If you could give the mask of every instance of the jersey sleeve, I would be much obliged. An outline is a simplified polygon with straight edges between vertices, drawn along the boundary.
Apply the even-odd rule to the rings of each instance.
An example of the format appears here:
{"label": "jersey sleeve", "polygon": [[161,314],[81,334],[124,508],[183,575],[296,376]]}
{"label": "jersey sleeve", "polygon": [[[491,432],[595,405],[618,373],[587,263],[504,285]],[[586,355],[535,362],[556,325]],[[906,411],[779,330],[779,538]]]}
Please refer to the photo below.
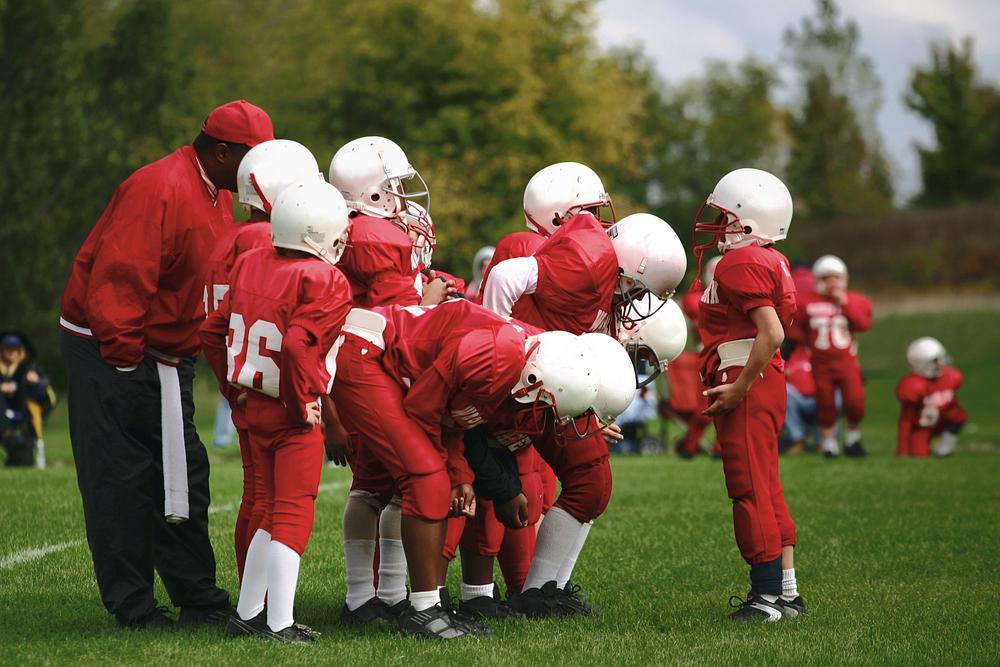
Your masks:
{"label": "jersey sleeve", "polygon": [[168,198],[145,181],[122,186],[110,212],[94,261],[90,277],[87,314],[89,325],[100,344],[100,353],[105,362],[118,366],[133,365],[142,361],[145,349],[144,326],[148,311],[158,287],[162,250],[162,240]]}
{"label": "jersey sleeve", "polygon": [[842,313],[847,320],[852,332],[862,332],[866,331],[870,328],[872,320],[872,304],[870,300],[860,294],[852,293],[848,293],[848,297],[841,309]]}
{"label": "jersey sleeve", "polygon": [[715,280],[720,291],[723,292],[733,306],[745,313],[758,307],[769,306],[777,309],[778,305],[774,302],[775,280],[773,272],[764,265],[747,262],[728,266],[715,272]]}
{"label": "jersey sleeve", "polygon": [[496,265],[491,273],[490,280],[485,286],[485,290],[482,295],[482,305],[493,312],[506,317],[510,316],[517,301],[526,294],[533,294],[537,289],[539,278],[539,265],[534,257],[519,257],[506,260]]}
{"label": "jersey sleeve", "polygon": [[918,404],[924,399],[924,390],[923,383],[918,378],[911,374],[903,377],[896,386],[896,397],[901,403],[908,404]]}

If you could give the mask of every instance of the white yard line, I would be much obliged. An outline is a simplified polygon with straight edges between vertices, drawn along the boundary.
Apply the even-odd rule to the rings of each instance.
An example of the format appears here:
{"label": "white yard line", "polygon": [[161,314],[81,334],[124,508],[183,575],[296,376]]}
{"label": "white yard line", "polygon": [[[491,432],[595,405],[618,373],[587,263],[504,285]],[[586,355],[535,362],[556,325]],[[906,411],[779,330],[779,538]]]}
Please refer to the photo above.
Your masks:
{"label": "white yard line", "polygon": [[[0,570],[10,569],[18,565],[35,561],[51,554],[61,552],[84,544],[86,540],[79,539],[70,541],[27,548],[10,554],[0,559]],[[235,511],[239,506],[238,501],[210,507],[208,514],[212,514]],[[347,482],[331,482],[318,485],[320,490],[333,490],[347,488],[350,484]]]}

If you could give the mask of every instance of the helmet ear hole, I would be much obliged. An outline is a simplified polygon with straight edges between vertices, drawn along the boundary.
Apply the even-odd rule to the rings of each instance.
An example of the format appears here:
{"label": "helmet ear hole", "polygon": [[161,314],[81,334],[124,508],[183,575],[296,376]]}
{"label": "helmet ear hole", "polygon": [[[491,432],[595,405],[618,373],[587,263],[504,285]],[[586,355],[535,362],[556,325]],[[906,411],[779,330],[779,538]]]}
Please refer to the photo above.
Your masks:
{"label": "helmet ear hole", "polygon": [[370,199],[374,202],[375,202],[379,201],[381,197],[379,193],[372,193],[370,197]]}
{"label": "helmet ear hole", "polygon": [[528,374],[527,379],[528,383],[531,384],[535,383],[537,380],[537,378],[535,374]]}
{"label": "helmet ear hole", "polygon": [[554,215],[552,219],[552,223],[553,227],[557,227],[561,225],[561,220],[559,216],[558,215]]}

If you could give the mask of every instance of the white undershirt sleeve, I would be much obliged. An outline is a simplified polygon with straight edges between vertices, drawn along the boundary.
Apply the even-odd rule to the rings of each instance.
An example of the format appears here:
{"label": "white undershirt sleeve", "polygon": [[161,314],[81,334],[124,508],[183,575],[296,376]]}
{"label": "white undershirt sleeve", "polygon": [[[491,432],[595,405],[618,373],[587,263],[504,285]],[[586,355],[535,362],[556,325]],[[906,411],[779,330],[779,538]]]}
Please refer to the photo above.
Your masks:
{"label": "white undershirt sleeve", "polygon": [[491,271],[487,280],[482,302],[484,307],[502,316],[509,317],[515,304],[522,295],[534,293],[537,287],[538,279],[538,267],[537,260],[533,257],[520,257],[506,260],[496,265]]}

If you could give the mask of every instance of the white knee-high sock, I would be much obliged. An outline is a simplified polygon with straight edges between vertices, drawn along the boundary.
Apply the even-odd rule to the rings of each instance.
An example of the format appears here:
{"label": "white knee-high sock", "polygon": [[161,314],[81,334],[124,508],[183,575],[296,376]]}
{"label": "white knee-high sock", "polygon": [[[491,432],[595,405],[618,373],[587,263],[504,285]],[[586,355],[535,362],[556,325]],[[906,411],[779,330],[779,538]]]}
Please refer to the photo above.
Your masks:
{"label": "white knee-high sock", "polygon": [[547,514],[544,522],[539,530],[535,550],[526,580],[522,590],[538,588],[550,581],[556,580],[561,567],[576,545],[584,525],[559,507],[553,507]]}
{"label": "white knee-high sock", "polygon": [[379,522],[379,571],[377,595],[379,599],[391,606],[406,599],[407,562],[401,539],[401,508],[399,504],[391,503],[382,512]]}
{"label": "white knee-high sock", "polygon": [[351,496],[345,506],[343,521],[345,568],[347,590],[346,603],[350,610],[354,610],[375,596],[373,567],[375,548],[375,539],[378,523],[378,514],[376,508],[361,498]]}
{"label": "white knee-high sock", "polygon": [[277,632],[292,625],[294,621],[293,616],[294,601],[301,556],[291,548],[280,542],[271,540],[268,551],[269,558],[268,569],[268,575],[267,624],[271,630]]}
{"label": "white knee-high sock", "polygon": [[258,529],[249,544],[237,609],[238,616],[244,620],[249,620],[255,617],[263,610],[267,591],[267,580],[269,553],[270,534],[262,529]]}
{"label": "white knee-high sock", "polygon": [[593,520],[582,525],[576,542],[573,548],[567,556],[559,570],[556,580],[559,588],[564,588],[571,577],[579,556],[593,526]]}

